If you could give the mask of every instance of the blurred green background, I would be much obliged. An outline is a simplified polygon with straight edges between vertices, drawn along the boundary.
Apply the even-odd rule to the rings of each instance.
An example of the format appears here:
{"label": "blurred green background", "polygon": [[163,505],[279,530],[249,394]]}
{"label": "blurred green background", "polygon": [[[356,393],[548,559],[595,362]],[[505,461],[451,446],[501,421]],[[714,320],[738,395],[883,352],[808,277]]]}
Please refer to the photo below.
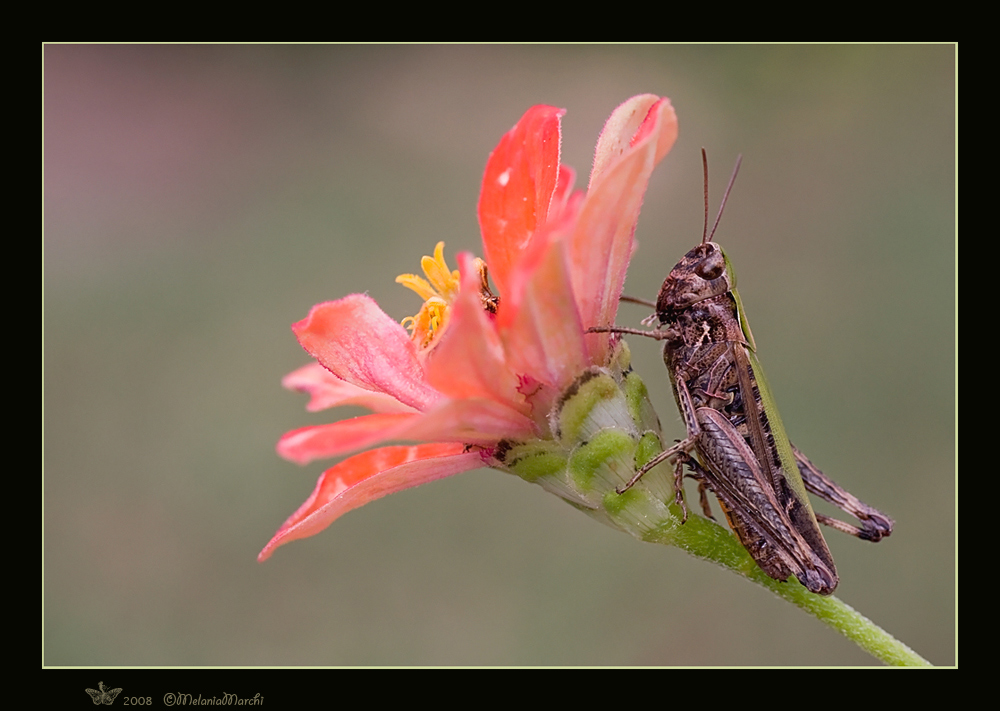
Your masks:
{"label": "blurred green background", "polygon": [[[896,533],[878,546],[827,533],[842,579],[837,595],[937,664],[956,663],[955,378],[955,51],[953,46],[48,46],[44,50],[44,664],[52,665],[602,665],[869,664],[875,661],[807,615],[741,579],[671,548],[644,544],[596,523],[540,489],[497,471],[480,470],[388,497],[344,517],[319,536],[283,548],[263,566],[254,556],[308,494],[328,462],[300,467],[277,458],[273,445],[284,431],[361,412],[305,413],[306,396],[281,390],[280,377],[309,360],[288,328],[318,302],[367,291],[397,320],[416,312],[420,300],[392,281],[445,239],[450,263],[459,249],[481,253],[475,207],[487,154],[531,104],[565,107],[562,155],[585,187],[596,136],[615,105],[638,92],[670,96],[679,116],[680,139],[650,181],[626,293],[652,298],[671,265],[702,236],[702,145],[710,156],[713,215],[738,152],[744,163],[716,238],[732,257],[761,357],[792,440],[839,483],[896,518]],[[632,339],[635,363],[652,391],[668,440],[683,435],[656,342]],[[647,310],[626,305],[618,322],[637,324]]]}

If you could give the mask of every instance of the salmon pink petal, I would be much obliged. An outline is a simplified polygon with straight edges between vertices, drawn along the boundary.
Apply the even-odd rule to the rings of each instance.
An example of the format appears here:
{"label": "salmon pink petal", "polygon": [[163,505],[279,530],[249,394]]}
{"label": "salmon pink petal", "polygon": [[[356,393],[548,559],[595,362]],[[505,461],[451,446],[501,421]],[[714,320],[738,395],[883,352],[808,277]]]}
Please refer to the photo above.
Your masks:
{"label": "salmon pink petal", "polygon": [[551,220],[560,216],[563,212],[571,195],[576,176],[575,170],[569,166],[564,165],[560,165],[558,181],[549,210],[548,219]]}
{"label": "salmon pink petal", "polygon": [[[655,100],[648,95],[627,101],[611,116],[599,141],[593,177],[569,246],[571,276],[582,322],[585,327],[611,324],[614,320],[629,261],[634,248],[633,235],[646,188],[655,163],[670,149],[677,135],[676,116],[668,99]],[[591,334],[588,338],[591,362],[600,362],[607,358],[608,337],[602,334]],[[642,109],[651,101],[647,112],[641,119]],[[635,128],[634,136],[627,134]]]}
{"label": "salmon pink petal", "polygon": [[413,412],[413,408],[405,405],[392,396],[365,389],[347,382],[335,376],[316,361],[301,367],[282,378],[282,385],[288,389],[303,392],[311,396],[306,410],[313,412],[337,406],[348,405],[362,406],[377,412]]}
{"label": "salmon pink petal", "polygon": [[651,140],[655,142],[656,148],[654,158],[654,166],[659,164],[673,146],[678,136],[678,123],[675,111],[668,98],[661,98],[650,109],[645,119],[633,137],[631,143],[633,148],[641,141]]}
{"label": "salmon pink petal", "polygon": [[281,457],[305,465],[314,460],[338,456],[390,440],[439,441],[487,445],[502,439],[527,439],[538,435],[532,420],[509,405],[487,399],[442,400],[426,413],[389,413],[366,415],[323,425],[309,426],[290,431],[281,437],[276,448]]}
{"label": "salmon pink petal", "polygon": [[324,472],[310,497],[282,526],[257,557],[261,563],[271,556],[276,548],[291,541],[315,535],[345,513],[383,496],[483,466],[482,454],[478,451],[465,451],[464,445],[435,443],[412,446],[394,446],[369,451],[350,457]]}
{"label": "salmon pink petal", "polygon": [[516,409],[526,410],[524,400],[517,395],[518,377],[507,367],[503,346],[491,316],[483,307],[481,292],[481,278],[469,253],[460,253],[458,257],[461,275],[461,289],[452,307],[447,328],[425,363],[428,382],[442,393],[452,398],[485,398],[505,403]]}
{"label": "salmon pink petal", "polygon": [[545,223],[560,174],[559,169],[560,118],[566,110],[540,105],[528,110],[520,120],[502,139],[488,160],[483,180],[478,211],[486,261],[501,297],[506,294],[509,272],[519,253],[526,245],[537,228]]}
{"label": "salmon pink petal", "polygon": [[[497,325],[503,339],[511,366],[519,373],[527,374],[559,391],[589,365],[583,329],[573,294],[564,254],[563,242],[554,235],[540,236],[518,264],[512,276],[512,298],[500,309]],[[557,232],[560,225],[553,225]],[[571,215],[566,222],[572,223]]]}
{"label": "salmon pink petal", "polygon": [[[607,121],[597,142],[593,167],[588,186],[593,186],[598,176],[602,174],[608,166],[638,141],[653,133],[657,133],[656,140],[657,149],[654,158],[654,165],[660,162],[673,145],[678,133],[676,116],[668,99],[649,94],[634,96],[617,107]],[[661,111],[667,111],[670,116],[664,117],[657,115]],[[657,112],[650,111],[655,107]]]}
{"label": "salmon pink petal", "polygon": [[410,439],[420,441],[440,441],[461,442],[469,444],[489,445],[503,439],[525,440],[539,437],[539,433],[533,421],[508,405],[488,399],[444,400],[422,415],[398,435],[396,439]]}
{"label": "salmon pink petal", "polygon": [[388,413],[367,415],[323,425],[303,427],[289,432],[282,436],[276,447],[278,454],[284,458],[304,465],[314,460],[336,456],[391,439],[411,439],[401,435],[423,415],[419,413]]}
{"label": "salmon pink petal", "polygon": [[373,299],[365,295],[353,294],[336,301],[322,303],[314,306],[307,317],[292,327],[303,348],[335,375],[361,388],[390,395],[402,403],[422,411],[441,396],[427,383],[414,346],[405,329],[381,310]]}

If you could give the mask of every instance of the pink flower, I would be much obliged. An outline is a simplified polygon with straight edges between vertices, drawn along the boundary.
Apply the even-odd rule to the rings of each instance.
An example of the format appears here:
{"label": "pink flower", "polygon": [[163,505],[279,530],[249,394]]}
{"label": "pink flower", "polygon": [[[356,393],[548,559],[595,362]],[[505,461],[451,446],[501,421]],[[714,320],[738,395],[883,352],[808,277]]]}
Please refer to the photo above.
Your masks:
{"label": "pink flower", "polygon": [[[311,496],[284,524],[257,557],[262,562],[280,545],[317,533],[347,511],[390,493],[475,468],[502,465],[495,457],[499,446],[554,438],[549,413],[562,394],[587,368],[606,365],[610,356],[610,335],[585,333],[588,327],[613,323],[630,256],[634,249],[633,234],[650,173],[676,140],[678,122],[668,99],[640,94],[616,108],[599,137],[588,192],[571,192],[574,170],[559,163],[561,108],[533,106],[501,140],[487,162],[479,204],[485,263],[464,252],[458,255],[458,271],[448,270],[441,245],[422,264],[426,278],[407,274],[396,279],[425,298],[421,311],[401,324],[388,316],[366,295],[354,294],[315,306],[306,318],[292,326],[298,340],[315,361],[285,376],[284,386],[310,394],[309,411],[350,404],[367,406],[374,414],[291,431],[277,443],[280,456],[299,463],[361,451],[323,472]],[[367,449],[390,440],[411,440],[422,444]],[[487,264],[498,294],[491,293],[487,280]]]}

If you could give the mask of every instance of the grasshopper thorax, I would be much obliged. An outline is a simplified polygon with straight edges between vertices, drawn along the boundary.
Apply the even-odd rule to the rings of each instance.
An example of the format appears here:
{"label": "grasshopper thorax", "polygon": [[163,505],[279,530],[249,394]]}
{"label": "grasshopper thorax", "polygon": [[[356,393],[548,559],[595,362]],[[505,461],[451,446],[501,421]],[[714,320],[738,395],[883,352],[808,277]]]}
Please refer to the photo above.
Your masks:
{"label": "grasshopper thorax", "polygon": [[661,324],[673,320],[679,312],[683,311],[700,302],[720,296],[734,289],[736,285],[735,274],[728,259],[719,245],[713,242],[703,242],[688,252],[669,273],[660,290],[656,305],[656,312]]}

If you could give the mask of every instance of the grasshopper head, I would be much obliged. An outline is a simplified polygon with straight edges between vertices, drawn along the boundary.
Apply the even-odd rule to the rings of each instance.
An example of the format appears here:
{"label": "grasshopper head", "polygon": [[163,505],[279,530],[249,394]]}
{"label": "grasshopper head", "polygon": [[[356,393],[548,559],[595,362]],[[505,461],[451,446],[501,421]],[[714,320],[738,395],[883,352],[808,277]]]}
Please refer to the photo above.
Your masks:
{"label": "grasshopper head", "polygon": [[686,254],[671,271],[665,280],[658,295],[656,310],[658,317],[663,324],[673,315],[697,303],[723,294],[734,289],[736,284],[735,273],[721,247],[713,242],[707,241],[700,244]]}

